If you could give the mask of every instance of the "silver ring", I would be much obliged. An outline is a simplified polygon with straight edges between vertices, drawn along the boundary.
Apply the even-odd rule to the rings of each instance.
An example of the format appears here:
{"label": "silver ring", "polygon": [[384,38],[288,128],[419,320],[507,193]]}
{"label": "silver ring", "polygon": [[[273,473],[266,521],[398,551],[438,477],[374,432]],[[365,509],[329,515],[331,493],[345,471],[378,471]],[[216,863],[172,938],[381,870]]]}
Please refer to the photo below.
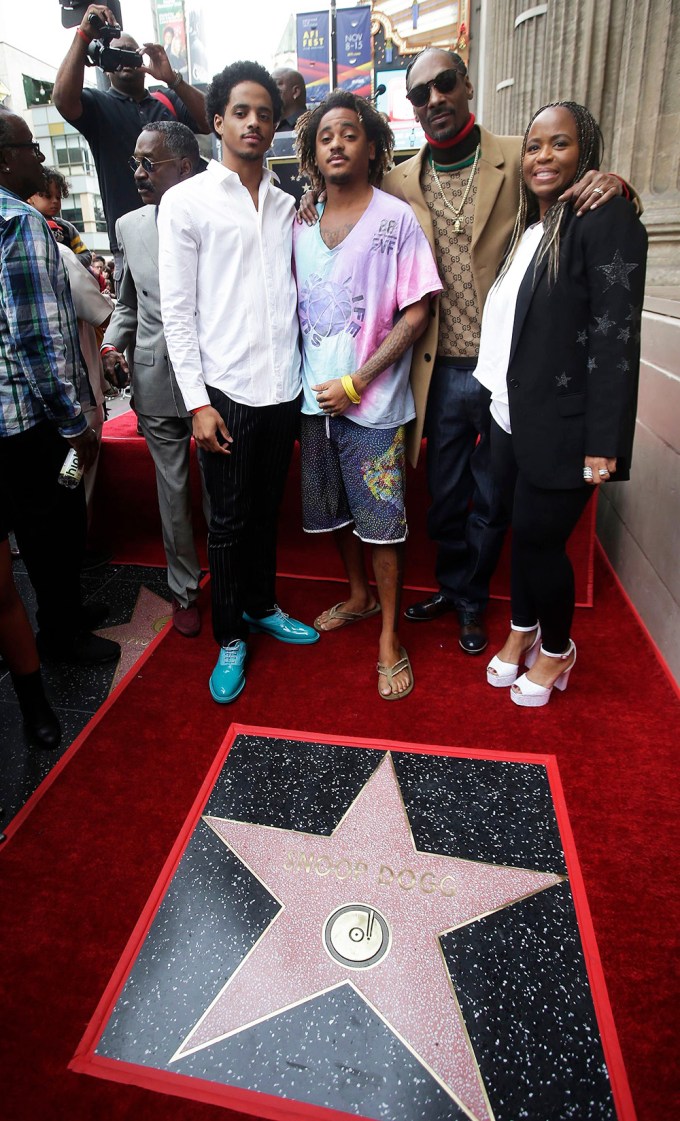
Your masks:
{"label": "silver ring", "polygon": [[[606,469],[602,469],[602,468],[598,470],[598,473],[600,477],[604,477],[609,475],[609,471]],[[592,477],[592,473],[591,471],[591,475]]]}
{"label": "silver ring", "polygon": [[593,477],[593,472],[591,467],[587,466],[583,468],[583,476],[584,480],[591,480]]}
{"label": "silver ring", "polygon": [[598,187],[594,187],[596,188],[593,188],[593,193],[598,193],[596,194],[602,195],[605,193],[604,190]]}

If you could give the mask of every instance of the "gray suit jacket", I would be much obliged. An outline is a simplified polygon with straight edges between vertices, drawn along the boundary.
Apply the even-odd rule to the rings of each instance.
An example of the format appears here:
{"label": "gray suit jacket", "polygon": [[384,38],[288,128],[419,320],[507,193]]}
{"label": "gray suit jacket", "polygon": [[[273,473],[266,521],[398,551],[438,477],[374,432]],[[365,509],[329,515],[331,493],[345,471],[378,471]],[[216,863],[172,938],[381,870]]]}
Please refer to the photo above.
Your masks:
{"label": "gray suit jacket", "polygon": [[158,270],[158,240],[155,205],[146,205],[121,217],[116,223],[117,242],[124,255],[124,266],[117,303],[102,344],[113,345],[121,352],[134,345],[133,358],[132,388],[135,408],[139,414],[162,417],[189,416],[168,357],[160,311],[160,294]]}

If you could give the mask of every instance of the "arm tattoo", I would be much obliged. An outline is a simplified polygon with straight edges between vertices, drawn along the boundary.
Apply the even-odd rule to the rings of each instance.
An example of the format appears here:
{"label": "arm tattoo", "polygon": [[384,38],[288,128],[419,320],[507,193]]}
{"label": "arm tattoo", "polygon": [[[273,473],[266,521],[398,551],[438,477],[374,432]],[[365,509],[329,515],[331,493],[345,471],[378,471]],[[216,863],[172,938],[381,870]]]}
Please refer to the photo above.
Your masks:
{"label": "arm tattoo", "polygon": [[413,344],[421,332],[417,332],[404,316],[395,325],[369,360],[358,370],[352,376],[357,387],[365,388],[381,373],[405,353]]}

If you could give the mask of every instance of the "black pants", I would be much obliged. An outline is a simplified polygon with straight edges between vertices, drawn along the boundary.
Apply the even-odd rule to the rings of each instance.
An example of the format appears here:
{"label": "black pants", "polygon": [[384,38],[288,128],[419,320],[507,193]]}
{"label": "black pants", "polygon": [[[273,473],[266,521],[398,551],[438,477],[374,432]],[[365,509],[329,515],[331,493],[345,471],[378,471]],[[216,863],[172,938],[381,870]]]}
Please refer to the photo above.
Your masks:
{"label": "black pants", "polygon": [[80,629],[81,600],[80,573],[85,545],[87,522],[84,488],[82,484],[71,491],[57,483],[59,472],[70,447],[51,422],[45,421],[20,434],[0,439],[0,508],[3,525],[14,530],[20,551],[36,594],[38,625],[43,632],[63,638],[73,634]]}
{"label": "black pants", "polygon": [[211,404],[220,413],[233,439],[229,455],[202,452],[201,457],[211,508],[208,542],[208,553],[211,581],[213,634],[221,647],[236,639],[245,639],[249,631],[242,618],[244,610],[256,617],[265,614],[275,606],[276,546],[278,515],[293,447],[299,426],[300,398],[279,405],[256,407],[238,404],[213,387],[207,387]]}
{"label": "black pants", "polygon": [[511,437],[492,421],[491,444],[493,473],[502,488],[503,503],[511,519],[512,533],[511,603],[513,624],[528,628],[539,622],[542,630],[542,644],[549,653],[563,653],[568,645],[573,617],[575,597],[573,568],[566,552],[566,543],[595,489],[584,484],[577,489],[555,490],[538,488],[526,480],[518,470],[514,454]]}
{"label": "black pants", "polygon": [[427,474],[431,503],[428,515],[428,536],[437,543],[436,577],[441,591],[459,610],[478,614],[484,611],[488,602],[490,581],[498,561],[507,525],[491,470],[490,453],[490,393],[475,378],[471,366],[457,366],[454,359],[440,359],[436,363],[429,390],[425,426],[427,441]]}

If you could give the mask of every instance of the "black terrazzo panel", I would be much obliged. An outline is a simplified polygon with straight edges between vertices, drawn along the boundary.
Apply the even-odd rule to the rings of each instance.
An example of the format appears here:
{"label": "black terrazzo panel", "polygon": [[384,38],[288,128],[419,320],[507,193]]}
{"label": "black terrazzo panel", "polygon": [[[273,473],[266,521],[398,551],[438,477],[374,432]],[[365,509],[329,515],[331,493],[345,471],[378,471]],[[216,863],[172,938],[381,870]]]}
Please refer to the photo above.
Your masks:
{"label": "black terrazzo panel", "polygon": [[434,852],[462,858],[565,874],[566,867],[546,771],[542,765],[526,763],[395,753],[393,759],[407,809],[416,846],[421,851]]}
{"label": "black terrazzo panel", "polygon": [[442,948],[497,1121],[612,1121],[616,1117],[569,885],[565,882],[443,937]]}

